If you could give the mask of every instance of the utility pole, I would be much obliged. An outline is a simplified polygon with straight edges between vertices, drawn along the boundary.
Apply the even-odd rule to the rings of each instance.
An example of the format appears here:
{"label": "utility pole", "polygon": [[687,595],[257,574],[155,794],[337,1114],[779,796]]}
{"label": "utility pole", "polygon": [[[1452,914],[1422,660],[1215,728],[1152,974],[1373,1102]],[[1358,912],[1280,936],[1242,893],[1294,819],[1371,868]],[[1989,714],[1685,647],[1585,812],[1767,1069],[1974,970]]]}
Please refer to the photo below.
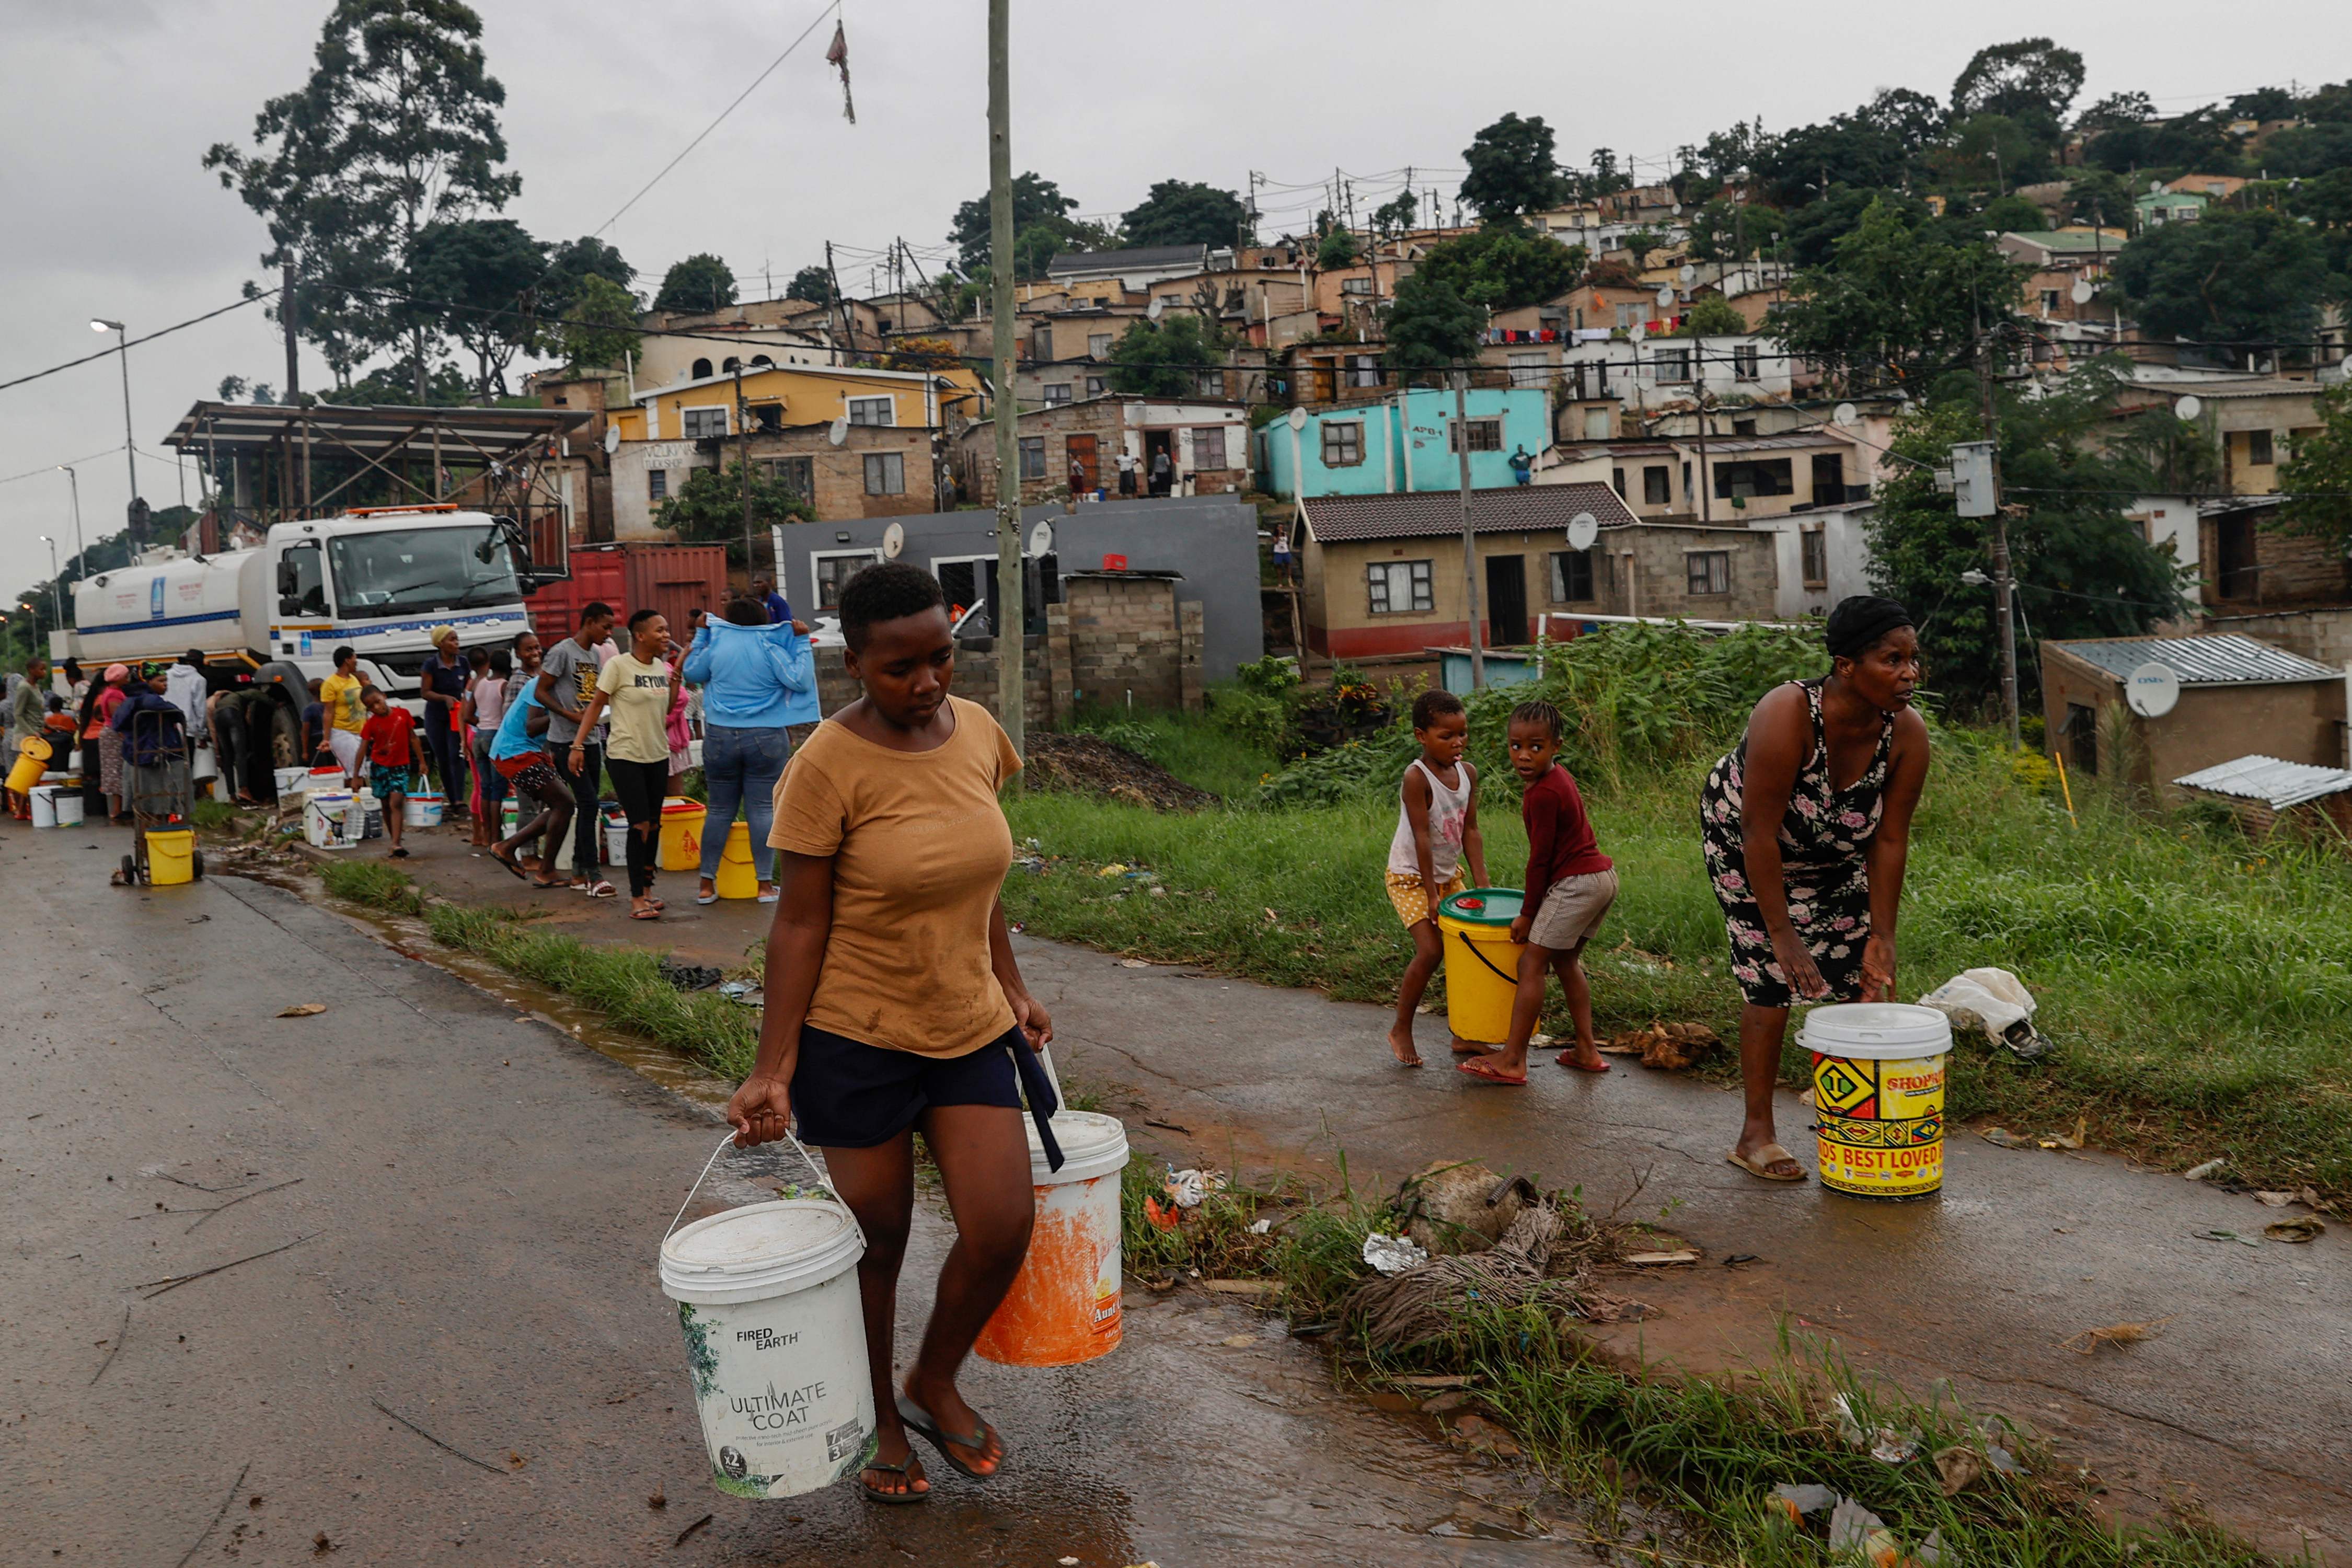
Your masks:
{"label": "utility pole", "polygon": [[1457,370],[1453,373],[1455,410],[1454,437],[1458,455],[1465,595],[1473,689],[1482,690],[1486,687],[1475,538],[1471,517],[1472,477],[1466,415],[1467,371]]}
{"label": "utility pole", "polygon": [[279,314],[284,337],[286,403],[290,405],[299,405],[300,395],[298,345],[299,312],[295,260],[289,256],[282,262]]}
{"label": "utility pole", "polygon": [[988,45],[992,247],[991,253],[998,548],[996,623],[999,722],[1017,753],[1025,751],[1025,677],[1021,488],[1014,377],[1013,226],[1009,93],[1009,0],[989,0]]}
{"label": "utility pole", "polygon": [[1692,341],[1692,353],[1695,358],[1694,375],[1698,384],[1696,401],[1698,426],[1698,483],[1701,522],[1711,525],[1711,497],[1712,484],[1709,473],[1707,442],[1710,419],[1707,398],[1704,384],[1704,351],[1701,342],[1695,334]]}
{"label": "utility pole", "polygon": [[741,357],[736,357],[733,382],[739,464],[741,469],[742,521],[747,583],[754,566],[751,471],[749,465],[748,444],[749,413],[743,392]]}
{"label": "utility pole", "polygon": [[2005,508],[2002,504],[1993,385],[1991,332],[1986,330],[1979,334],[1978,353],[1983,439],[1972,455],[1962,447],[1954,447],[1951,470],[1958,514],[1991,518],[1996,624],[2000,645],[2002,707],[2011,750],[2021,748],[2012,579]]}

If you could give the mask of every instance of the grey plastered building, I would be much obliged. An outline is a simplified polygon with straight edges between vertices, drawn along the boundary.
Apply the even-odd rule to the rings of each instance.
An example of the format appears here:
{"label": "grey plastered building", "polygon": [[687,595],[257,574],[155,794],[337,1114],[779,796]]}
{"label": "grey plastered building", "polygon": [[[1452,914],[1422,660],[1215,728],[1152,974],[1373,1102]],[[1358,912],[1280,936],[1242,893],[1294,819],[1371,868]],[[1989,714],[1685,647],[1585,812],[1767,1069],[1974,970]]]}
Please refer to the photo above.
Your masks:
{"label": "grey plastered building", "polygon": [[[1237,666],[1264,656],[1257,514],[1255,508],[1229,495],[1081,503],[1073,512],[1057,504],[1023,508],[1024,537],[1042,520],[1053,523],[1055,548],[1047,562],[1033,564],[1026,591],[1033,632],[1043,633],[1042,604],[1059,597],[1060,574],[1102,569],[1117,556],[1134,571],[1174,572],[1178,604],[1200,604],[1202,616],[1202,674],[1208,681],[1229,679]],[[951,512],[791,524],[784,527],[784,591],[800,615],[830,610],[841,582],[866,562],[880,559],[885,532],[895,521],[904,531],[901,559],[939,574],[952,601],[968,605],[990,596],[998,546],[994,510],[971,510]],[[1043,596],[1040,566],[1050,567],[1056,579],[1054,594]]]}

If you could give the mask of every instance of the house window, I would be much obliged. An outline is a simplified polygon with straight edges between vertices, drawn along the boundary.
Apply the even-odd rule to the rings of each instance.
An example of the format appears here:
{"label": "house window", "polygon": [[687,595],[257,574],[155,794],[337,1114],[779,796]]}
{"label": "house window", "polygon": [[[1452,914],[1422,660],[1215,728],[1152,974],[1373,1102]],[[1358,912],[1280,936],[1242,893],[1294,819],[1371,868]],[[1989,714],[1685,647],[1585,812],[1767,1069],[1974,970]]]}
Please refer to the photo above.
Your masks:
{"label": "house window", "polygon": [[2055,289],[2045,289],[2040,291],[2042,314],[2046,318],[2057,316],[2060,310],[2061,291]]}
{"label": "house window", "polygon": [[813,563],[818,610],[835,610],[839,607],[842,586],[859,570],[880,558],[878,552],[871,550],[817,553]]}
{"label": "house window", "polygon": [[1449,451],[1457,452],[1463,449],[1460,431],[1466,426],[1468,451],[1502,451],[1502,420],[1498,418],[1482,418],[1449,424]]}
{"label": "house window", "polygon": [[1646,505],[1666,505],[1671,503],[1671,469],[1665,465],[1650,465],[1643,468],[1643,500]]}
{"label": "house window", "polygon": [[1729,594],[1730,589],[1729,554],[1727,551],[1695,551],[1686,553],[1687,593],[1695,596]]}
{"label": "house window", "polygon": [[1845,498],[1842,454],[1826,453],[1814,455],[1811,462],[1812,500],[1815,504],[1842,503]]}
{"label": "house window", "polygon": [[764,353],[752,355],[750,364],[752,369],[772,368],[774,363],[771,357]]}
{"label": "house window", "polygon": [[1620,466],[1612,468],[1612,487],[1622,500],[1624,496],[1626,489],[1625,482],[1625,469]]}
{"label": "house window", "polygon": [[723,437],[728,434],[727,410],[723,407],[682,408],[682,435],[688,439]]}
{"label": "house window", "polygon": [[1050,361],[1054,358],[1052,328],[1041,324],[1033,330],[1033,357],[1039,361]]}
{"label": "house window", "polygon": [[1732,423],[1732,434],[1738,437],[1752,437],[1758,434],[1758,421],[1753,418],[1735,418]]}
{"label": "house window", "polygon": [[814,493],[814,458],[807,457],[761,459],[757,467],[763,477],[782,484],[803,499],[812,498]]}
{"label": "house window", "polygon": [[1086,378],[1086,393],[1088,398],[1099,397],[1105,394],[1107,387],[1105,379],[1098,376],[1089,376]]}
{"label": "house window", "polygon": [[648,492],[648,500],[656,502],[667,499],[668,492],[668,474],[667,469],[655,468],[647,470]]}
{"label": "house window", "polygon": [[867,453],[864,458],[865,492],[870,495],[899,495],[905,493],[904,457],[900,452]]}
{"label": "house window", "polygon": [[2074,771],[2085,776],[2095,776],[2097,772],[2097,750],[2095,712],[2091,707],[2070,702],[2066,706],[2066,713],[2063,730],[2067,744],[2070,763]]}
{"label": "house window", "polygon": [[1825,530],[1819,528],[1802,529],[1800,533],[1802,580],[1807,587],[1825,587],[1827,584],[1826,545]]}
{"label": "house window", "polygon": [[1221,470],[1226,468],[1225,430],[1223,426],[1199,426],[1192,429],[1193,466],[1195,470]]}
{"label": "house window", "polygon": [[1372,615],[1426,612],[1433,608],[1433,563],[1429,560],[1375,563],[1367,567],[1368,609]]}
{"label": "house window", "polygon": [[1760,352],[1756,344],[1736,344],[1731,352],[1735,379],[1752,382],[1759,379]]}
{"label": "house window", "polygon": [[1048,406],[1066,405],[1072,401],[1072,384],[1067,383],[1044,384],[1043,388],[1044,403]]}
{"label": "house window", "polygon": [[751,405],[750,411],[754,421],[754,429],[763,433],[779,433],[782,428],[783,405],[780,403],[763,403]]}
{"label": "house window", "polygon": [[1691,351],[1687,348],[1658,349],[1654,361],[1655,380],[1661,383],[1687,383],[1691,378]]}
{"label": "house window", "polygon": [[846,416],[851,425],[895,426],[895,398],[885,396],[846,398]]}
{"label": "house window", "polygon": [[1021,437],[1018,444],[1020,477],[1023,480],[1042,479],[1045,475],[1045,437]]}
{"label": "house window", "polygon": [[1341,292],[1345,295],[1370,295],[1372,291],[1372,282],[1370,276],[1347,278],[1341,281]]}
{"label": "house window", "polygon": [[1591,551],[1553,552],[1549,554],[1550,598],[1553,603],[1580,603],[1595,600],[1593,567]]}
{"label": "house window", "polygon": [[1363,424],[1357,421],[1326,421],[1320,426],[1322,462],[1328,467],[1357,466],[1363,461]]}
{"label": "house window", "polygon": [[689,374],[690,379],[699,380],[710,377],[713,374],[711,362],[706,358],[698,358],[692,362]]}
{"label": "house window", "polygon": [[1550,376],[1550,369],[1546,354],[1537,353],[1514,353],[1508,356],[1511,384],[1516,387],[1538,388],[1548,385]]}
{"label": "house window", "polygon": [[742,362],[740,357],[730,356],[723,361],[720,366],[721,373],[730,374],[740,369]]}
{"label": "house window", "polygon": [[2272,430],[2251,430],[2247,434],[2247,460],[2250,466],[2271,466],[2274,460],[2273,439]]}
{"label": "house window", "polygon": [[1714,468],[1714,494],[1717,499],[1748,498],[1793,494],[1793,464],[1789,458],[1755,461],[1717,463]]}
{"label": "house window", "polygon": [[1349,384],[1356,388],[1376,387],[1381,384],[1382,374],[1379,358],[1371,355],[1351,356]]}
{"label": "house window", "polygon": [[1098,361],[1108,359],[1113,341],[1110,333],[1094,333],[1087,336],[1089,357]]}

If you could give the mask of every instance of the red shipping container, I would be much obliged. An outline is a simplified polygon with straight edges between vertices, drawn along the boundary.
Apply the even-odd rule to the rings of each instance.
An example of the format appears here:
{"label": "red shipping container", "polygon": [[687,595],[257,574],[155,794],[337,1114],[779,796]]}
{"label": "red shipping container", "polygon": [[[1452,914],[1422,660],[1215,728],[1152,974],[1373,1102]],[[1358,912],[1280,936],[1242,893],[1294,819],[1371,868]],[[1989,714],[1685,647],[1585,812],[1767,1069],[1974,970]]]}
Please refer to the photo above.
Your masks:
{"label": "red shipping container", "polygon": [[674,637],[683,642],[690,631],[693,610],[719,611],[729,597],[728,569],[724,546],[646,542],[573,547],[570,556],[571,578],[542,585],[527,601],[534,629],[545,644],[571,634],[577,629],[579,612],[588,604],[600,601],[614,607],[624,627],[628,615],[646,605],[665,614]]}

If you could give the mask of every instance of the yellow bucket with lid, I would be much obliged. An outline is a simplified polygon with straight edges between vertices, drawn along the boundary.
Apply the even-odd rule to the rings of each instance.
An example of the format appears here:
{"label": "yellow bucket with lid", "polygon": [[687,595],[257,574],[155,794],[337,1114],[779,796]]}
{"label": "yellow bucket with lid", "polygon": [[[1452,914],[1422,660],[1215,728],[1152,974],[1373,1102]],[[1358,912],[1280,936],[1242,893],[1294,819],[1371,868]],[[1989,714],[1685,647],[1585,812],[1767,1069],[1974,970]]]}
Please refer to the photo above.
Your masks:
{"label": "yellow bucket with lid", "polygon": [[194,832],[186,829],[160,830],[148,830],[145,835],[148,863],[148,879],[151,886],[169,886],[189,883],[194,878]]}
{"label": "yellow bucket with lid", "polygon": [[1508,928],[1523,910],[1523,893],[1517,889],[1475,888],[1450,895],[1440,900],[1437,921],[1443,943],[1449,1026],[1455,1036],[1474,1042],[1500,1044],[1507,1040],[1517,983],[1517,964],[1525,945],[1509,940]]}
{"label": "yellow bucket with lid", "polygon": [[1934,1008],[1893,1003],[1858,1003],[1819,1006],[1807,1016],[1799,1041],[1812,1058],[1820,1180],[1830,1190],[1865,1198],[1901,1200],[1930,1196],[1940,1190],[1943,1177],[1944,1110],[1951,1038],[1949,1019]]}
{"label": "yellow bucket with lid", "polygon": [[698,870],[706,811],[704,804],[683,797],[672,796],[666,798],[659,817],[658,868],[663,870],[682,872]]}
{"label": "yellow bucket with lid", "polygon": [[37,736],[28,736],[19,744],[19,756],[5,777],[5,787],[14,793],[26,794],[42,782],[53,749],[48,742]]}

